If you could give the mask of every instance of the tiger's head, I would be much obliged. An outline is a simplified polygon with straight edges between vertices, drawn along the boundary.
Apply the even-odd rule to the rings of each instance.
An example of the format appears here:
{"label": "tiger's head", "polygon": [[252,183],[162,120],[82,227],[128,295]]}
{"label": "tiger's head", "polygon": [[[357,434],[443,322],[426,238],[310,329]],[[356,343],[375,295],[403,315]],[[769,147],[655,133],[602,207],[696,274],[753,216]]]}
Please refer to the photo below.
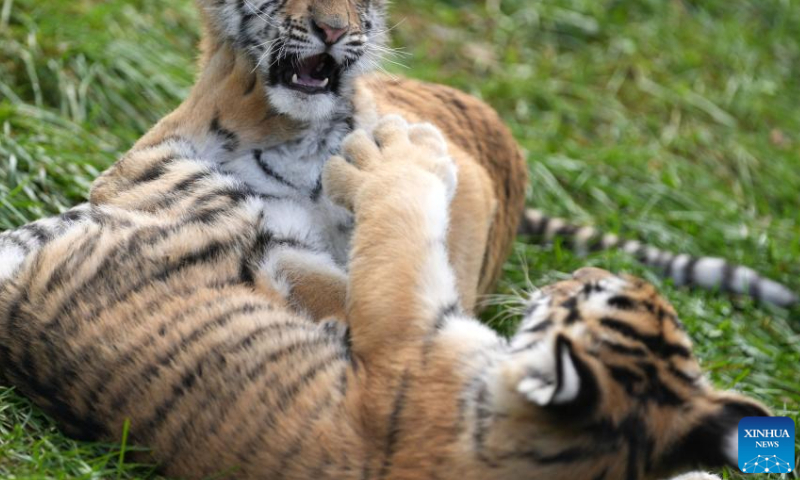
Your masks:
{"label": "tiger's head", "polygon": [[[702,466],[713,467],[737,464],[739,422],[743,417],[769,415],[768,410],[756,401],[735,393],[715,390],[705,378],[692,351],[692,343],[672,306],[648,282],[629,276],[617,276],[602,270],[589,268],[577,271],[571,279],[545,288],[531,299],[521,326],[512,340],[513,351],[528,351],[537,356],[527,363],[535,366],[518,386],[519,393],[540,407],[544,420],[574,433],[575,441],[583,444],[583,457],[608,474],[602,478],[663,478],[669,474]],[[620,453],[627,459],[619,462]]]}
{"label": "tiger's head", "polygon": [[355,78],[375,66],[385,40],[384,0],[199,0],[206,22],[208,35],[230,42],[238,49],[247,53],[265,81],[265,89],[270,102],[278,112],[302,121],[324,120],[349,103]]}

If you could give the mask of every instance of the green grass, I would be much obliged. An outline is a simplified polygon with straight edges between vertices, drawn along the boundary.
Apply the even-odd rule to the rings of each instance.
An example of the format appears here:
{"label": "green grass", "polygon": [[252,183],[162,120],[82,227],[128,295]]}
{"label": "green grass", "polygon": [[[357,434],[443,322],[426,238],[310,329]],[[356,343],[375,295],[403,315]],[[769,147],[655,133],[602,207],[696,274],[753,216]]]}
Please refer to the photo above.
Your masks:
{"label": "green grass", "polygon": [[[408,54],[394,59],[410,68],[387,64],[392,71],[457,86],[490,102],[500,111],[528,153],[532,176],[529,203],[550,212],[669,248],[696,254],[717,254],[753,267],[800,291],[800,53],[800,8],[791,0],[489,0],[485,2],[408,0],[393,5],[394,43]],[[192,1],[0,0],[0,230],[64,209],[85,198],[90,181],[133,143],[150,125],[177,105],[192,83],[198,29]],[[657,283],[673,301],[696,342],[696,350],[717,386],[742,390],[765,402],[777,413],[800,419],[800,328],[797,313],[757,306],[748,300],[674,288],[622,254],[598,254],[582,260],[561,249],[518,245],[499,290],[505,295],[526,287],[526,276],[545,284],[585,264],[635,273]],[[149,469],[120,463],[120,446],[82,444],[66,439],[36,409],[10,390],[0,388],[0,478],[149,478]],[[486,316],[498,329],[509,330],[513,322],[495,308]]]}

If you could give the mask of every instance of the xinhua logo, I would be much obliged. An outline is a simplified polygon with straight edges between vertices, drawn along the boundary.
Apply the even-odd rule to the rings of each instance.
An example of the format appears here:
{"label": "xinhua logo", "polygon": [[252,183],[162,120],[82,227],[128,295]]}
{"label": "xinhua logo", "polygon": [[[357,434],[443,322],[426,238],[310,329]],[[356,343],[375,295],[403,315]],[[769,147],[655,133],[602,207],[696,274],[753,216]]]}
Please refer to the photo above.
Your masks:
{"label": "xinhua logo", "polygon": [[793,420],[787,417],[746,417],[740,421],[738,428],[738,464],[741,471],[745,473],[788,473],[793,470],[795,462],[795,425]]}

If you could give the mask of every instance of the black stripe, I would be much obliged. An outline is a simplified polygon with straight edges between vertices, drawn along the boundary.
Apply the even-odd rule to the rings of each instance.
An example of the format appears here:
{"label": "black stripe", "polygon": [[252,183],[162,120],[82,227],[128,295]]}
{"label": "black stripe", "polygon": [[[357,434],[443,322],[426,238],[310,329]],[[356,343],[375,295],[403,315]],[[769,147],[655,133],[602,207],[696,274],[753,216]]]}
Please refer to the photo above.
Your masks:
{"label": "black stripe", "polygon": [[[167,352],[158,356],[146,367],[140,370],[128,384],[139,385],[149,385],[153,383],[151,377],[158,376],[161,369],[168,369],[178,355],[189,351],[189,347],[231,322],[234,318],[268,310],[268,305],[255,305],[247,303],[228,310],[223,313],[201,323],[187,336],[183,337],[180,342],[174,343]],[[173,395],[155,409],[155,417],[143,423],[148,430],[162,418],[172,405],[177,402],[185,392],[186,384],[192,384],[198,367],[185,372],[179,383],[173,384],[171,390]],[[110,406],[113,411],[122,411],[134,398],[127,389],[123,389],[110,401]],[[203,361],[205,356],[199,363]]]}
{"label": "black stripe", "polygon": [[636,310],[638,307],[638,302],[630,297],[622,295],[618,295],[613,297],[608,300],[608,305],[614,308],[621,310]]}
{"label": "black stripe", "polygon": [[647,335],[637,331],[635,328],[621,320],[607,317],[603,317],[600,321],[601,325],[611,329],[626,337],[637,341],[643,344],[652,352],[660,357],[665,358],[675,355],[685,358],[691,358],[691,352],[684,346],[669,343],[660,335]]}
{"label": "black stripe", "polygon": [[619,354],[637,357],[645,357],[648,353],[643,349],[635,347],[631,347],[615,343],[605,341],[601,343],[612,351]]}
{"label": "black stripe", "polygon": [[[197,376],[208,370],[218,372],[228,366],[227,357],[248,351],[255,341],[260,340],[263,336],[272,334],[276,331],[291,330],[296,331],[310,328],[306,323],[288,321],[260,327],[246,334],[235,344],[229,345],[224,341],[202,353],[193,366],[186,368],[179,382],[173,385],[173,396],[161,403],[149,420],[140,424],[145,426],[144,430],[137,430],[136,435],[144,441],[151,434],[156,434],[170,417],[180,413],[171,408],[192,389]],[[236,385],[226,385],[227,394],[222,398],[217,395],[205,395],[197,405],[190,406],[192,413],[206,412],[215,405],[227,412],[231,401],[241,393],[242,388],[256,379],[251,368],[244,377],[240,377]],[[287,346],[283,345],[255,367],[263,373],[267,365],[302,348],[312,348],[318,343],[314,340],[304,339]],[[185,438],[195,421],[196,415],[184,415],[179,428],[171,431],[171,439],[166,445],[174,445],[175,450],[169,451],[164,458],[170,458],[177,454],[184,445],[179,439]],[[204,435],[213,436],[222,423],[224,413],[214,416],[212,421],[206,428]],[[243,314],[255,312],[240,312]]]}
{"label": "black stripe", "polygon": [[[221,300],[218,297],[207,301],[198,303],[183,311],[178,315],[164,319],[161,323],[153,328],[152,333],[141,342],[129,347],[126,352],[119,351],[116,358],[101,371],[94,382],[83,389],[89,392],[86,401],[89,412],[94,412],[100,398],[110,386],[111,377],[129,366],[137,356],[141,355],[141,351],[155,343],[156,334],[162,337],[168,332],[167,327],[175,328],[196,313],[212,306]],[[165,290],[154,298],[134,314],[153,315],[157,312],[158,308],[168,303],[165,297],[180,297],[187,295],[200,288],[220,289],[235,284],[235,280],[231,279],[225,281],[218,281],[210,285],[194,285],[186,289],[171,291]],[[96,338],[90,338],[90,344],[78,347],[81,353],[75,361],[67,363],[64,367],[73,369],[82,364],[91,363],[93,354],[102,343]],[[127,325],[129,317],[119,318],[119,326]],[[61,372],[57,372],[52,381],[62,376]]]}
{"label": "black stripe", "polygon": [[582,316],[578,307],[578,297],[571,297],[562,303],[560,307],[568,310],[568,314],[564,321],[566,325],[570,325],[579,321],[583,320]]}
{"label": "black stripe", "polygon": [[229,205],[225,208],[231,209],[238,204],[245,201],[249,198],[252,198],[249,191],[245,188],[235,186],[233,187],[227,187],[217,188],[197,196],[187,208],[189,210],[199,209],[206,206],[215,200],[226,199],[231,201],[235,205]]}
{"label": "black stripe", "polygon": [[[335,347],[335,354],[331,356],[330,360],[318,364],[301,373],[297,379],[289,385],[282,388],[275,404],[278,412],[285,415],[294,405],[296,399],[303,389],[308,386],[317,375],[323,371],[331,367],[335,360],[342,361],[346,360],[346,356],[340,349]],[[276,413],[272,409],[271,414]]]}
{"label": "black stripe", "polygon": [[605,249],[603,243],[604,233],[597,230],[595,230],[592,236],[585,240],[585,247],[586,252],[591,253],[599,252]]}
{"label": "black stripe", "polygon": [[219,218],[231,214],[231,208],[228,206],[220,206],[222,207],[209,208],[193,213],[190,220],[194,223],[200,223],[211,226],[221,219]]}
{"label": "black stripe", "polygon": [[[330,340],[324,337],[319,336],[310,338],[306,338],[288,345],[279,345],[277,350],[257,353],[262,356],[258,362],[242,374],[237,376],[238,380],[235,384],[226,386],[226,391],[217,396],[205,396],[197,408],[197,412],[208,408],[212,405],[216,405],[222,409],[206,427],[204,434],[210,437],[214,436],[220,426],[226,422],[228,416],[231,412],[229,407],[247,386],[260,379],[266,374],[269,366],[291,355],[304,348],[315,352]],[[285,372],[275,371],[261,385],[259,399],[250,406],[251,413],[260,406],[267,402],[267,395],[272,392],[272,386]],[[186,442],[177,441],[180,437],[176,437],[171,442],[165,443],[174,446],[174,450],[166,452],[165,458],[171,458],[179,455],[185,448],[191,446]],[[176,432],[186,431],[194,421],[190,415],[182,420],[181,427]],[[324,363],[330,364],[335,358],[326,358]],[[241,418],[249,418],[248,414]],[[308,328],[314,328],[310,324]],[[238,426],[233,431],[238,430]]]}
{"label": "black stripe", "polygon": [[83,237],[83,242],[78,246],[73,246],[66,257],[60,261],[56,267],[50,270],[50,275],[45,284],[44,291],[52,291],[58,285],[62,285],[65,279],[70,275],[74,276],[76,269],[87,261],[94,254],[102,236],[102,232],[87,238]]}
{"label": "black stripe", "polygon": [[[146,368],[139,372],[136,379],[129,383],[136,385],[150,385],[154,382],[148,377],[158,374],[159,369],[168,367],[178,353],[187,351],[186,347],[219,328],[225,327],[234,317],[251,314],[267,308],[263,306],[246,304],[229,311],[206,322],[178,344],[170,349],[167,355],[158,358],[158,365],[152,363]],[[171,386],[171,394],[157,406],[149,419],[137,424],[136,437],[142,439],[149,438],[149,433],[158,430],[177,402],[181,400],[196,383],[198,378],[202,375],[202,365],[208,362],[211,357],[219,358],[219,353],[215,348],[208,352],[195,364],[194,368],[186,369],[178,381]],[[128,403],[135,398],[128,389],[123,389],[111,403],[111,410],[117,412],[123,412]]]}
{"label": "black stripe", "polygon": [[495,468],[498,466],[495,460],[488,456],[485,447],[486,436],[490,427],[488,423],[492,420],[494,413],[493,409],[489,404],[489,394],[488,387],[484,381],[480,380],[476,388],[473,400],[474,406],[474,427],[472,437],[473,450],[479,460],[490,467]]}
{"label": "black stripe", "polygon": [[625,389],[628,394],[634,396],[638,396],[636,393],[636,386],[645,380],[645,378],[636,372],[625,367],[610,365],[606,365],[612,378]]}
{"label": "black stripe", "polygon": [[535,333],[539,332],[544,331],[550,328],[555,323],[549,318],[536,324],[523,330],[518,333]]}
{"label": "black stripe", "polygon": [[396,392],[391,413],[388,420],[387,435],[384,451],[384,458],[379,475],[381,479],[386,478],[389,474],[392,468],[393,457],[395,455],[402,430],[400,426],[403,412],[406,406],[407,395],[410,385],[410,373],[407,368],[403,374],[400,384]]}
{"label": "black stripe", "polygon": [[19,228],[17,231],[26,232],[32,236],[41,244],[47,243],[51,238],[51,232],[47,230],[38,223],[30,223]]}
{"label": "black stripe", "polygon": [[356,357],[353,354],[353,350],[352,331],[349,325],[346,327],[344,335],[343,340],[347,356],[350,361],[353,372],[358,372],[359,364]]}
{"label": "black stripe", "polygon": [[310,198],[312,202],[314,202],[318,201],[321,196],[323,188],[322,181],[322,177],[320,176],[310,194]]}
{"label": "black stripe", "polygon": [[317,252],[318,250],[309,244],[305,243],[298,239],[288,238],[277,238],[273,237],[270,241],[269,248],[278,247],[287,247],[294,248],[300,250],[306,250],[308,251]]}
{"label": "black stripe", "polygon": [[170,164],[177,159],[172,153],[170,155],[162,159],[155,161],[154,164],[132,180],[133,185],[150,182],[158,179],[166,173]]}
{"label": "black stripe", "polygon": [[182,179],[163,193],[159,193],[160,197],[156,198],[154,202],[146,205],[147,210],[160,210],[165,209],[182,199],[189,197],[194,188],[203,180],[210,176],[213,172],[209,170],[206,170],[194,173]]}
{"label": "black stripe", "polygon": [[24,241],[19,238],[15,231],[8,231],[0,235],[0,241],[8,245],[15,246],[22,250],[24,255],[27,257],[30,252],[31,247],[28,243]]}
{"label": "black stripe", "polygon": [[539,221],[532,225],[530,224],[533,222],[528,222],[529,228],[528,234],[532,236],[543,236],[546,232],[550,222],[551,218],[547,216],[543,216]]}
{"label": "black stripe", "polygon": [[79,221],[85,218],[86,212],[85,208],[74,208],[62,213],[59,217],[62,221],[67,222],[74,223]]}
{"label": "black stripe", "polygon": [[[43,321],[46,331],[60,324],[60,319],[65,317],[67,312],[71,311],[80,299],[90,295],[97,296],[97,292],[112,291],[111,301],[110,305],[116,305],[130,294],[152,283],[154,277],[162,277],[171,270],[207,260],[231,245],[224,245],[217,242],[206,245],[203,249],[189,254],[161,268],[155,276],[141,280],[125,292],[118,290],[122,285],[112,285],[110,281],[113,277],[117,284],[127,283],[129,278],[125,276],[117,276],[116,268],[126,263],[129,259],[134,258],[136,264],[141,264],[140,255],[143,246],[151,247],[159,241],[167,239],[183,227],[185,223],[179,223],[167,226],[148,226],[133,232],[131,236],[119,242],[116,247],[106,254],[102,262],[95,270],[93,274],[84,279],[82,284],[65,296],[68,301],[62,302],[56,310],[56,314]],[[91,320],[108,306],[104,305],[83,317]],[[41,294],[46,294],[51,291],[46,290]],[[74,330],[65,332],[71,334]],[[101,284],[99,289],[97,284]]]}
{"label": "black stripe", "polygon": [[686,264],[683,269],[683,284],[688,285],[694,285],[695,272],[694,274],[695,267],[699,259],[695,257],[690,257],[690,260]]}
{"label": "black stripe", "polygon": [[[21,286],[17,289],[18,295],[13,296],[4,302],[7,306],[5,313],[5,322],[0,324],[5,334],[12,338],[15,333],[23,331],[20,327],[22,325],[36,325],[35,320],[29,318],[23,315],[22,305],[28,302],[32,283],[35,278],[28,278],[28,282]],[[12,371],[6,371],[6,374],[18,376],[21,380],[32,379],[36,377],[29,372],[25,372],[13,362],[12,353],[9,346],[0,351],[0,365],[7,369]],[[19,345],[24,351],[30,342],[19,341]]]}
{"label": "black stripe", "polygon": [[661,381],[656,367],[649,363],[640,361],[635,364],[640,368],[644,375],[623,366],[606,365],[612,378],[625,389],[628,394],[643,401],[649,402],[652,401],[659,405],[679,406],[685,402],[673,391]]}
{"label": "black stripe", "polygon": [[732,286],[734,274],[737,267],[729,262],[728,261],[724,261],[722,272],[722,276],[720,286],[721,291],[726,292],[733,292]]}
{"label": "black stripe", "polygon": [[761,278],[757,275],[751,277],[750,282],[748,288],[748,292],[750,296],[758,302],[763,302],[763,292],[761,286]]}
{"label": "black stripe", "polygon": [[[80,440],[95,440],[108,436],[108,429],[91,415],[83,416],[79,415],[69,403],[65,402],[62,396],[62,391],[53,385],[39,381],[38,376],[30,372],[33,365],[21,366],[13,359],[13,353],[7,346],[1,346],[0,353],[2,360],[3,376],[12,380],[21,392],[37,400],[37,405],[49,415],[61,423],[70,434]],[[8,312],[8,326],[12,326],[22,321],[21,305],[27,298],[26,293],[23,297],[13,302]],[[30,362],[29,352],[26,348],[23,356],[27,357],[25,361]],[[10,329],[8,331],[17,331]]]}
{"label": "black stripe", "polygon": [[184,193],[188,191],[199,182],[204,179],[211,175],[213,172],[209,170],[204,170],[192,174],[183,179],[171,187],[168,193],[175,194]]}
{"label": "black stripe", "polygon": [[454,302],[440,308],[439,312],[436,317],[434,325],[435,330],[439,330],[443,329],[446,325],[448,318],[454,315],[457,315],[461,313],[461,309],[458,302]]}
{"label": "black stripe", "polygon": [[[164,281],[170,276],[180,272],[184,269],[209,260],[223,251],[229,249],[230,245],[214,243],[199,251],[184,256],[155,272],[149,277],[145,277],[126,289],[123,288],[124,281],[110,282],[110,279],[99,273],[77,290],[81,292],[103,291],[101,289],[90,288],[90,284],[98,282],[105,282],[104,288],[108,291],[112,292],[109,299],[106,303],[99,305],[87,314],[82,315],[83,323],[74,322],[66,326],[61,323],[63,318],[74,319],[68,312],[73,311],[78,302],[85,299],[84,294],[73,294],[66,303],[61,305],[56,315],[52,317],[45,325],[39,337],[40,341],[44,344],[42,348],[49,351],[49,356],[53,359],[56,346],[50,338],[60,335],[73,336],[87,325],[94,324],[102,312],[125,301],[126,299],[157,281]],[[54,379],[57,384],[61,379]]]}
{"label": "black stripe", "polygon": [[[300,380],[294,382],[288,386],[281,386],[289,390],[296,390],[299,392],[302,388],[310,383],[312,379],[321,373],[326,371],[339,362],[345,362],[340,351],[334,350],[332,353],[323,357],[299,374]],[[257,429],[256,438],[252,438],[245,441],[243,445],[249,445],[250,447],[247,451],[238,453],[237,456],[243,463],[249,462],[264,445],[271,444],[267,437],[272,438],[273,431],[266,428]],[[264,393],[259,397],[258,404],[263,405],[267,404],[267,399],[266,392],[273,392],[277,389],[272,385],[276,381],[280,381],[280,376],[276,375],[266,382],[263,388]],[[271,408],[268,411],[267,417],[258,419],[260,425],[271,426],[276,425],[276,421],[278,414],[275,409]]]}
{"label": "black stripe", "polygon": [[636,364],[647,375],[648,381],[648,390],[646,399],[654,401],[660,405],[678,406],[684,403],[680,396],[662,382],[657,368],[653,364],[641,361]]}
{"label": "black stripe", "polygon": [[635,417],[629,417],[621,424],[620,429],[627,441],[628,451],[626,480],[639,480],[639,471],[638,471],[640,447],[643,440],[647,435],[647,428],[642,421]]}
{"label": "black stripe", "polygon": [[668,368],[669,372],[676,377],[682,381],[690,386],[694,386],[697,382],[697,378],[691,376],[685,373],[672,364],[670,364]]}
{"label": "black stripe", "polygon": [[605,288],[597,281],[591,281],[584,284],[582,291],[583,295],[588,298],[594,294],[601,293],[605,292]]}
{"label": "black stripe", "polygon": [[262,171],[266,177],[274,180],[284,185],[293,189],[297,189],[297,187],[285,178],[276,172],[264,161],[262,156],[263,154],[262,150],[253,150],[253,158],[255,163]]}
{"label": "black stripe", "polygon": [[238,149],[240,141],[237,135],[233,132],[227,129],[223,128],[220,122],[219,114],[218,111],[212,120],[209,128],[212,134],[214,134],[222,138],[223,142],[223,149],[229,152],[232,152]]}
{"label": "black stripe", "polygon": [[574,245],[574,238],[580,227],[570,224],[563,224],[553,235],[564,238],[568,245]]}
{"label": "black stripe", "polygon": [[329,392],[323,401],[319,402],[314,406],[312,414],[304,419],[303,423],[291,440],[284,442],[290,446],[276,457],[281,459],[281,463],[275,471],[281,476],[275,478],[283,478],[283,473],[288,469],[291,464],[296,464],[298,455],[303,451],[307,439],[314,433],[315,426],[324,415],[327,414],[334,405],[333,396]]}
{"label": "black stripe", "polygon": [[649,266],[654,266],[654,263],[651,263],[648,254],[651,248],[655,248],[648,245],[641,243],[633,254],[633,257],[643,264]]}
{"label": "black stripe", "polygon": [[104,211],[99,208],[92,208],[89,212],[89,218],[92,223],[100,227],[106,227],[112,230],[123,228],[130,228],[134,225],[130,219],[120,216],[118,211],[112,214]]}
{"label": "black stripe", "polygon": [[243,283],[250,285],[254,285],[259,264],[264,257],[272,239],[272,236],[270,232],[259,230],[250,246],[242,257],[239,269],[239,276]]}

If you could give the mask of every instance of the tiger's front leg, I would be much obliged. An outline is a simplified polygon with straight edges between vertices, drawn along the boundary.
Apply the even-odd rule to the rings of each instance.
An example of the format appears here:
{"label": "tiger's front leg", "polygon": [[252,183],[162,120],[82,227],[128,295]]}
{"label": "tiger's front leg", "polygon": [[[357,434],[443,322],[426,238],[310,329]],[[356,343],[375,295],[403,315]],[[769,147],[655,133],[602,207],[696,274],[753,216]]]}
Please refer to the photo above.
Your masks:
{"label": "tiger's front leg", "polygon": [[415,350],[437,327],[438,320],[458,309],[459,300],[455,277],[449,263],[446,245],[450,202],[455,193],[457,178],[455,165],[448,155],[445,142],[438,130],[429,125],[409,125],[399,116],[389,116],[382,120],[374,132],[375,142],[362,130],[346,138],[343,148],[345,158],[333,157],[323,176],[324,191],[336,202],[355,211],[356,224],[351,253],[347,294],[347,321],[351,329],[353,355],[371,368],[391,378],[402,369],[404,353]]}

